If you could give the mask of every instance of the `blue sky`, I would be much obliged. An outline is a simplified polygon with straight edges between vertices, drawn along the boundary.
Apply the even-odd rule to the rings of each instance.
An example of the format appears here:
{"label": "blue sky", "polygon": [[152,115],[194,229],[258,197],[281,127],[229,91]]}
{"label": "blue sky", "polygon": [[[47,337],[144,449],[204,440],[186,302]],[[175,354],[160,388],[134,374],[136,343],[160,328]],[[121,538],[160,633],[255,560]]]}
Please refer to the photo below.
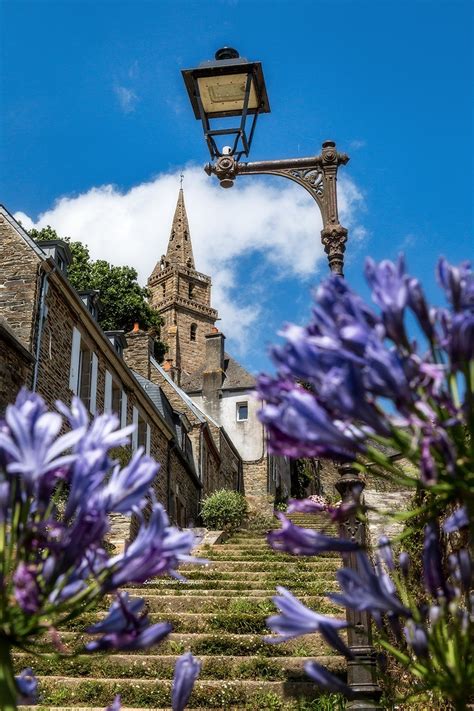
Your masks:
{"label": "blue sky", "polygon": [[404,250],[411,271],[424,279],[430,296],[438,296],[432,273],[438,254],[457,261],[473,255],[473,5],[471,0],[352,1],[174,0],[143,1],[5,0],[0,4],[1,83],[0,90],[0,201],[13,213],[23,213],[25,223],[50,223],[62,232],[87,241],[94,256],[136,266],[143,282],[165,247],[182,169],[185,173],[184,186],[198,269],[212,271],[224,330],[229,336],[229,346],[252,371],[268,366],[264,350],[283,320],[303,321],[309,310],[309,291],[327,271],[319,243],[318,215],[304,191],[281,179],[240,178],[238,185],[226,193],[199,169],[209,159],[199,123],[193,117],[179,71],[212,57],[216,49],[228,43],[247,57],[263,63],[272,112],[259,118],[251,160],[317,154],[324,139],[331,138],[352,158],[340,175],[344,216],[351,230],[348,246],[346,276],[354,287],[363,291],[362,264],[367,253],[377,259],[392,258]]}

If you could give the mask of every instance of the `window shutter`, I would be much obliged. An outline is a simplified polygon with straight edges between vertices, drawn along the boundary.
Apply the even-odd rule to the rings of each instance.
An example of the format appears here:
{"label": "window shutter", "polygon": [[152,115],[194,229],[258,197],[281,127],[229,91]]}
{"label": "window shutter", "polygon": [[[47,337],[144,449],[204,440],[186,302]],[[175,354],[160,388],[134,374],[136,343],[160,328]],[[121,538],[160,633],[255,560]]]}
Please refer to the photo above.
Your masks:
{"label": "window shutter", "polygon": [[91,413],[94,414],[96,413],[97,397],[97,386],[98,364],[98,358],[96,354],[92,352],[91,370],[90,409],[89,407]]}
{"label": "window shutter", "polygon": [[138,447],[138,411],[136,407],[133,407],[133,409],[132,422],[135,427],[135,428],[132,434],[132,450],[135,451]]}
{"label": "window shutter", "polygon": [[150,455],[151,445],[151,428],[149,424],[147,422],[146,431],[146,450],[145,450],[147,455]]}
{"label": "window shutter", "polygon": [[79,368],[80,356],[80,349],[81,335],[79,330],[74,326],[72,336],[71,363],[70,368],[69,387],[76,396],[78,393]]}
{"label": "window shutter", "polygon": [[122,389],[121,407],[121,411],[120,415],[121,425],[122,428],[126,426],[127,424],[127,408],[128,400],[126,392]]}
{"label": "window shutter", "polygon": [[112,408],[112,376],[110,372],[106,370],[105,373],[105,382],[104,405],[104,412],[110,413]]}

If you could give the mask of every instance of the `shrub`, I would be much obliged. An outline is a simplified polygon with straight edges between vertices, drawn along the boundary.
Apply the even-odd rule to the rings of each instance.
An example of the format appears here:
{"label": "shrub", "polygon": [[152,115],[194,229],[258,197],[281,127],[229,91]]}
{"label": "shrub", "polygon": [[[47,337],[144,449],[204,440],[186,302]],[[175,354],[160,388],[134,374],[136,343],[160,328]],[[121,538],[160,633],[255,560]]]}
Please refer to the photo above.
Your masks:
{"label": "shrub", "polygon": [[243,495],[237,492],[223,489],[213,493],[203,501],[202,510],[202,518],[206,527],[217,529],[234,529],[239,527],[242,523],[247,513],[247,503]]}

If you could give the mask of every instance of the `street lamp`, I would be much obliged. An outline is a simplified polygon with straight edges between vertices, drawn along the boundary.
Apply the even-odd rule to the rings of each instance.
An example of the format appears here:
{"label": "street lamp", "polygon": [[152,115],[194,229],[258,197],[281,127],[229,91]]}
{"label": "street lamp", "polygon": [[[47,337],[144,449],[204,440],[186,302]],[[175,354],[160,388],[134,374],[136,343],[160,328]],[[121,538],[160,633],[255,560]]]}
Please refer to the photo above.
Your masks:
{"label": "street lamp", "polygon": [[[319,206],[323,224],[321,238],[332,272],[342,276],[345,247],[348,231],[339,222],[337,202],[337,168],[347,163],[349,158],[346,154],[337,152],[335,141],[324,141],[320,155],[302,158],[253,162],[241,162],[241,158],[249,155],[258,115],[270,112],[270,108],[261,63],[247,61],[233,48],[225,47],[217,51],[214,61],[203,62],[196,68],[181,71],[196,119],[201,120],[212,162],[205,166],[206,172],[217,176],[222,187],[230,189],[238,175],[270,174],[282,176],[299,184],[307,190]],[[377,703],[381,693],[376,681],[375,657],[372,641],[369,616],[365,614],[355,615],[349,611],[347,617],[350,626],[348,640],[354,656],[348,667],[348,680],[354,696],[346,708],[361,711],[374,711],[382,709]],[[336,485],[345,502],[352,501],[363,489],[356,469],[341,467]],[[365,525],[352,514],[340,525],[340,532],[343,537],[365,544]],[[349,556],[345,563],[357,571],[358,565],[356,556]],[[230,137],[230,144],[220,148],[216,139]],[[230,120],[240,116],[240,123],[237,127]]]}
{"label": "street lamp", "polygon": [[[303,186],[318,204],[322,218],[321,240],[328,258],[331,272],[342,275],[347,230],[339,222],[337,199],[337,171],[340,164],[345,165],[350,158],[344,153],[338,153],[334,141],[324,141],[320,155],[302,158],[251,162],[241,162],[242,155],[248,157],[258,116],[262,113],[270,113],[270,108],[261,63],[247,61],[234,48],[224,47],[216,52],[215,60],[203,62],[196,68],[182,71],[183,76],[196,119],[201,120],[212,162],[205,166],[206,172],[217,176],[222,187],[230,189],[238,175],[270,174],[287,178]],[[231,144],[220,148],[215,140],[227,136]],[[240,116],[240,122],[238,126],[228,120]]]}

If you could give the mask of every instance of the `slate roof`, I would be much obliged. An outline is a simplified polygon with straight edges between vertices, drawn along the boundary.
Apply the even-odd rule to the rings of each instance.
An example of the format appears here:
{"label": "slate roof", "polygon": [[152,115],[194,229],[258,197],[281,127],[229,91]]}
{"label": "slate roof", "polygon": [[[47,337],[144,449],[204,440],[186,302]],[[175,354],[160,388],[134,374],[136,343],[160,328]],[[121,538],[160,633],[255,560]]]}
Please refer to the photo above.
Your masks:
{"label": "slate roof", "polygon": [[174,433],[178,445],[195,474],[195,467],[191,443],[183,426],[179,414],[175,412],[165,394],[158,385],[143,377],[135,371],[132,371],[134,375],[141,387],[148,395]]}
{"label": "slate roof", "polygon": [[[222,386],[222,390],[248,390],[255,388],[255,378],[247,371],[233,358],[229,354],[225,353],[224,358],[224,368],[225,378]],[[182,374],[181,383],[181,388],[187,392],[198,392],[202,391],[203,373],[206,367],[204,366],[190,375]]]}
{"label": "slate roof", "polygon": [[176,425],[174,412],[168,400],[159,386],[153,383],[139,374],[135,371],[132,372],[142,388],[147,394],[155,405],[160,413],[172,430],[172,431],[176,433]]}

